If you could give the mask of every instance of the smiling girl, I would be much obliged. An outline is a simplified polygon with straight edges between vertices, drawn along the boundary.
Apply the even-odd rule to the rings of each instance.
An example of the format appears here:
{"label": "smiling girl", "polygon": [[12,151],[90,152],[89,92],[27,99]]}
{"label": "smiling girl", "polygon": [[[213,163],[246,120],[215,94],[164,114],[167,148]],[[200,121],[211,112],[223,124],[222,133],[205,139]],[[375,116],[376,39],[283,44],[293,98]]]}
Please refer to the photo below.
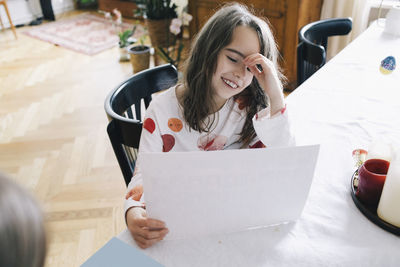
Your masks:
{"label": "smiling girl", "polygon": [[278,51],[271,31],[266,22],[250,13],[246,7],[238,4],[230,4],[223,7],[212,16],[199,33],[194,41],[187,63],[183,82],[159,95],[152,101],[146,112],[140,144],[139,155],[134,175],[129,185],[125,205],[127,226],[139,247],[146,248],[163,239],[168,230],[163,222],[146,217],[140,169],[140,152],[157,152],[235,149],[244,148],[259,148],[294,145],[294,139],[291,131],[283,95],[282,76],[277,65]]}

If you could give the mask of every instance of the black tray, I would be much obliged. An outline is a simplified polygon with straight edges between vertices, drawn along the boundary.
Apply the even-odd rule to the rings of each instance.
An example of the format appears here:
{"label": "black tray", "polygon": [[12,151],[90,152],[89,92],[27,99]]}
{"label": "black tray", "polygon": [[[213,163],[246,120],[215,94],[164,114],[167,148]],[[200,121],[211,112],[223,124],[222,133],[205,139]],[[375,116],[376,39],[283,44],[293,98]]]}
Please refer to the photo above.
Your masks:
{"label": "black tray", "polygon": [[398,236],[400,236],[400,228],[386,222],[378,217],[377,212],[377,207],[375,206],[370,206],[366,205],[359,201],[359,200],[355,194],[357,189],[357,186],[353,183],[358,182],[358,171],[355,171],[351,179],[351,195],[354,202],[357,207],[369,220],[383,229],[392,233]]}

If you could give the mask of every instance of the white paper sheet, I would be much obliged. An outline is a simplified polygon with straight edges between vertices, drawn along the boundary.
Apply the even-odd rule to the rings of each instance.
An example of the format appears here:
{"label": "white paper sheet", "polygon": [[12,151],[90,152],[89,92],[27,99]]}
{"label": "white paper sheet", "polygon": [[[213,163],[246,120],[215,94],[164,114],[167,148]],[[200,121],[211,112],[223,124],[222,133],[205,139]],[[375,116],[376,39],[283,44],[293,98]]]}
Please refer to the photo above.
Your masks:
{"label": "white paper sheet", "polygon": [[144,189],[147,213],[149,217],[159,219],[165,222],[170,232],[165,239],[179,239],[212,234],[233,232],[295,220],[299,217],[305,204],[313,177],[320,145],[309,146],[261,149],[233,150],[203,152],[141,153],[141,168],[144,179]]}

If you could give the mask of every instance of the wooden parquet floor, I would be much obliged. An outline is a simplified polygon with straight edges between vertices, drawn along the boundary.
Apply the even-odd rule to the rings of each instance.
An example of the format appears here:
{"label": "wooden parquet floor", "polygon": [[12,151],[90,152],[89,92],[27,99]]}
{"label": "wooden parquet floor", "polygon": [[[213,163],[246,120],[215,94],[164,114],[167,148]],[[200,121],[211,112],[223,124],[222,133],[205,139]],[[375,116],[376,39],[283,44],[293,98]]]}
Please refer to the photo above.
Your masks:
{"label": "wooden parquet floor", "polygon": [[[111,238],[121,232],[125,227],[123,216],[123,203],[125,191],[125,185],[106,132],[107,119],[103,107],[104,100],[109,91],[131,75],[131,66],[129,62],[123,63],[118,62],[119,52],[117,47],[105,51],[95,56],[87,56],[20,34],[29,27],[17,28],[18,40],[15,40],[10,29],[0,33],[0,170],[8,174],[20,184],[29,189],[39,201],[46,215],[46,225],[48,232],[48,250],[46,262],[47,267],[79,266]],[[80,11],[75,11],[62,16],[65,17],[76,15]]]}
{"label": "wooden parquet floor", "polygon": [[[39,201],[45,213],[48,236],[48,248],[46,267],[64,267],[79,266],[111,238],[125,229],[123,213],[123,202],[126,188],[106,132],[107,121],[103,106],[106,95],[121,82],[128,78],[132,71],[130,63],[122,63],[118,61],[119,52],[117,47],[91,57],[20,34],[29,27],[17,28],[18,40],[15,40],[11,30],[0,31],[0,171],[7,173],[20,184],[30,190]],[[62,18],[77,15],[80,11],[63,14]]]}

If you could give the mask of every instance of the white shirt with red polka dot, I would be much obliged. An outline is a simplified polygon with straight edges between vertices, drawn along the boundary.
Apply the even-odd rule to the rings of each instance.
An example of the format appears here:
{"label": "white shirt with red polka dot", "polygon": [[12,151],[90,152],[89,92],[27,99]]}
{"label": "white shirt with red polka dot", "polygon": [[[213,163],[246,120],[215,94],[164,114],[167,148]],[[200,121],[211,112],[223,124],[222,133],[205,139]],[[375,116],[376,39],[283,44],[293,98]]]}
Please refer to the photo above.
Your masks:
{"label": "white shirt with red polka dot", "polygon": [[[143,124],[143,129],[140,141],[139,152],[134,175],[128,187],[125,204],[125,211],[134,206],[145,206],[142,185],[143,178],[140,172],[140,153],[147,152],[168,152],[203,151],[230,149],[238,149],[242,147],[242,144],[238,142],[240,134],[246,119],[246,112],[239,101],[231,97],[218,112],[208,117],[209,120],[215,120],[210,132],[206,133],[202,133],[190,129],[183,118],[182,109],[178,102],[175,91],[175,86],[154,97],[146,112]],[[255,115],[253,119],[253,125],[257,135],[247,148],[263,148],[283,146],[292,146],[296,144],[291,130],[289,117],[286,107],[272,117],[271,118],[269,108],[262,110]]]}

